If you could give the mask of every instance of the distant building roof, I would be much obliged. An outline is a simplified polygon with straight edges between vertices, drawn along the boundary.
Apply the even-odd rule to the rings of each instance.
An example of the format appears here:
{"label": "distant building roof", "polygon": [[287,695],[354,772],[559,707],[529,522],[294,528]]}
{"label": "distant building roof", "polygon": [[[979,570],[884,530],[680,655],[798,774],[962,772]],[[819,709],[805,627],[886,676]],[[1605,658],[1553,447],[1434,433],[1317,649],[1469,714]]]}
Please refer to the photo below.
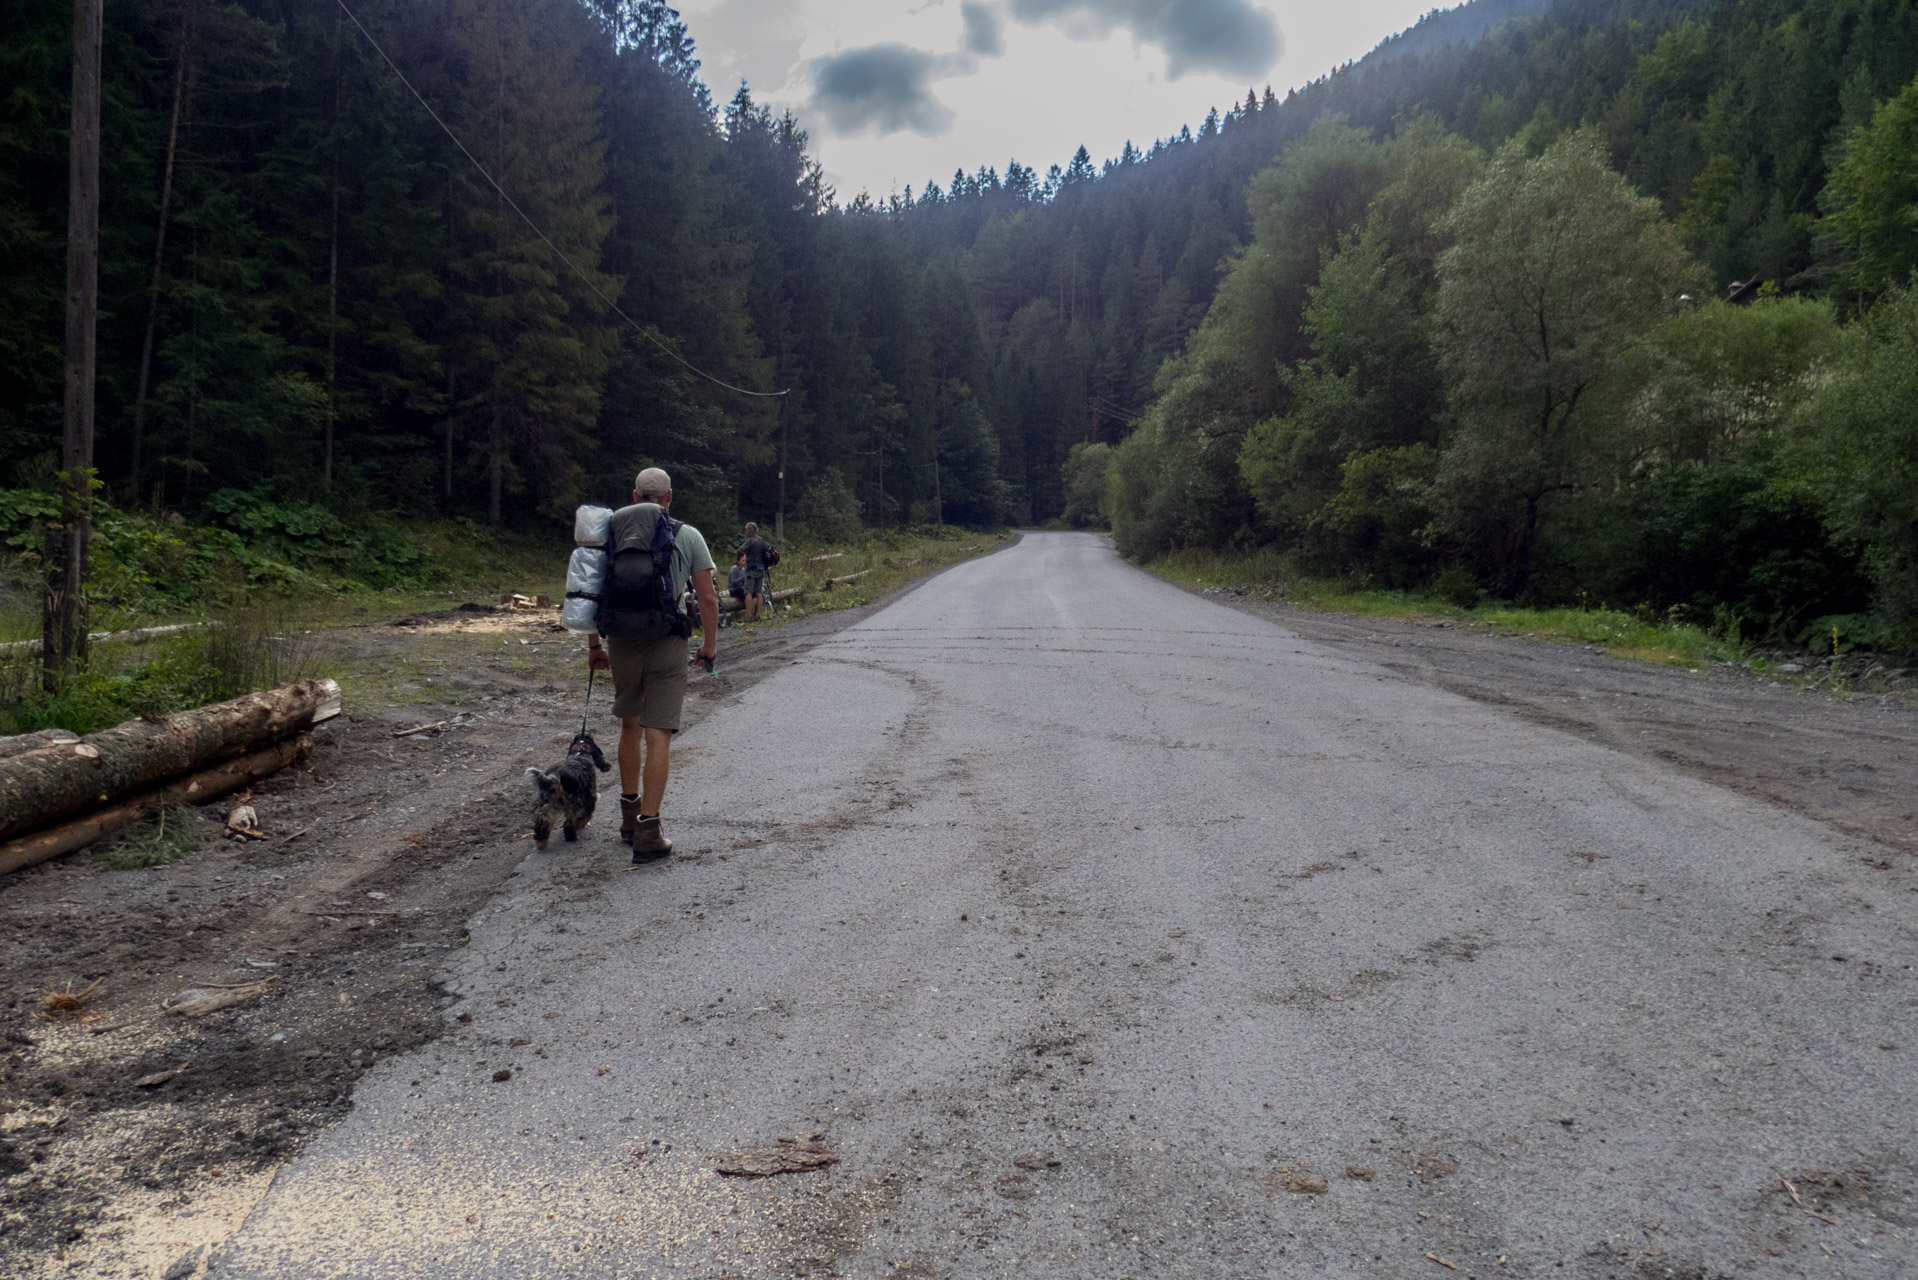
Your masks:
{"label": "distant building roof", "polygon": [[1756,300],[1760,289],[1766,282],[1762,276],[1756,276],[1746,281],[1734,281],[1728,288],[1727,301],[1733,305],[1748,306]]}

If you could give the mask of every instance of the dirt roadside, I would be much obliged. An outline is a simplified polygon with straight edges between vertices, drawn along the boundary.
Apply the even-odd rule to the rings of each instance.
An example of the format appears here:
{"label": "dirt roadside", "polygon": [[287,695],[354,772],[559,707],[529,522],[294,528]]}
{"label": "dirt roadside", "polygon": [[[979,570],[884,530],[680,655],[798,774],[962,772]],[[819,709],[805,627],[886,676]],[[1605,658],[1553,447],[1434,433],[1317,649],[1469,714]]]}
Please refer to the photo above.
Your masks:
{"label": "dirt roadside", "polygon": [[1775,804],[1895,850],[1918,853],[1918,713],[1908,695],[1877,691],[1840,694],[1802,684],[1783,683],[1727,663],[1694,671],[1607,656],[1597,648],[1465,630],[1441,620],[1404,620],[1350,616],[1240,599],[1216,587],[1198,593],[1414,679],[1665,765],[1706,781]]}
{"label": "dirt roadside", "polygon": [[[267,780],[251,797],[268,840],[227,840],[221,823],[231,801],[200,810],[201,850],[164,867],[114,871],[90,849],[0,880],[0,1277],[188,1277],[199,1273],[201,1250],[234,1230],[281,1165],[348,1109],[354,1081],[373,1063],[438,1035],[449,1003],[432,981],[445,950],[462,945],[466,923],[530,854],[528,765],[557,763],[578,724],[584,690],[583,644],[546,615],[464,608],[328,631],[329,660],[366,674],[342,717],[316,731],[310,761]],[[818,643],[888,604],[917,583],[864,606],[721,635],[720,678],[693,675],[686,711],[689,725]],[[265,981],[271,986],[249,1003],[191,1021],[163,1013],[163,1001]],[[99,981],[94,996],[78,1015],[50,1018],[41,1007],[46,992]],[[594,694],[591,726],[610,754],[616,731],[603,681]],[[618,810],[606,795],[583,841],[615,841]],[[398,738],[396,731],[438,721],[440,731]]]}

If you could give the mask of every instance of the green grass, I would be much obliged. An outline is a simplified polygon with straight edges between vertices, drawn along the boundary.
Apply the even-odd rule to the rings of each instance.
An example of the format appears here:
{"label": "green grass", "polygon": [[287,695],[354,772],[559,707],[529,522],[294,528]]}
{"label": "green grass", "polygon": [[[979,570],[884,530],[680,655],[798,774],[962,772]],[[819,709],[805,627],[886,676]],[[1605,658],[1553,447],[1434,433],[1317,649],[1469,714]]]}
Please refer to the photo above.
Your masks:
{"label": "green grass", "polygon": [[[194,631],[146,641],[93,641],[87,669],[53,692],[42,690],[38,655],[26,649],[0,650],[0,736],[58,726],[85,735],[139,716],[161,716],[300,678],[338,674],[327,632],[455,606],[467,600],[491,603],[507,592],[558,594],[562,589],[568,544],[516,534],[493,535],[462,524],[443,523],[409,528],[407,537],[420,554],[404,584],[378,588],[353,579],[313,576],[247,585],[235,574],[193,585],[189,566],[150,590],[124,595],[126,574],[108,575],[89,602],[89,630],[99,634],[178,623],[202,624]],[[41,622],[37,580],[18,572],[0,581],[0,642],[38,638]]]}
{"label": "green grass", "polygon": [[1426,592],[1354,588],[1348,584],[1302,577],[1293,573],[1288,557],[1271,551],[1239,555],[1202,551],[1180,551],[1144,566],[1158,576],[1191,585],[1244,588],[1248,597],[1352,615],[1409,619],[1444,619],[1466,629],[1597,647],[1616,657],[1694,668],[1713,661],[1741,659],[1740,648],[1688,623],[1651,619],[1618,609],[1526,608],[1490,600],[1468,609]]}
{"label": "green grass", "polygon": [[117,870],[134,870],[165,865],[198,850],[201,842],[194,810],[188,806],[178,806],[161,812],[155,819],[131,826],[100,849],[98,856],[108,867]]}
{"label": "green grass", "polygon": [[[560,597],[568,546],[504,536],[492,540],[462,527],[444,524],[411,531],[425,555],[419,579],[384,590],[338,580],[321,588],[309,580],[293,591],[282,585],[235,591],[223,600],[159,614],[97,606],[90,626],[95,632],[184,621],[211,624],[187,633],[137,642],[95,641],[88,668],[52,695],[41,690],[38,656],[26,650],[0,652],[0,735],[57,727],[86,734],[141,716],[165,715],[299,678],[329,676],[338,680],[352,706],[476,703],[492,675],[526,676],[551,668],[553,644],[578,644],[572,637],[508,637],[458,634],[436,635],[431,644],[384,646],[363,655],[354,641],[356,629],[416,614],[444,612],[468,601],[491,604],[509,592]],[[1014,535],[946,527],[920,527],[868,533],[855,540],[829,543],[792,531],[774,585],[808,588],[796,609],[780,611],[775,621],[856,606],[947,565],[1002,548]],[[27,586],[0,594],[0,638],[24,638],[38,633],[38,603]],[[870,569],[860,579],[825,591],[824,580]],[[732,543],[716,535],[710,539],[722,559]],[[451,690],[453,678],[478,688]]]}

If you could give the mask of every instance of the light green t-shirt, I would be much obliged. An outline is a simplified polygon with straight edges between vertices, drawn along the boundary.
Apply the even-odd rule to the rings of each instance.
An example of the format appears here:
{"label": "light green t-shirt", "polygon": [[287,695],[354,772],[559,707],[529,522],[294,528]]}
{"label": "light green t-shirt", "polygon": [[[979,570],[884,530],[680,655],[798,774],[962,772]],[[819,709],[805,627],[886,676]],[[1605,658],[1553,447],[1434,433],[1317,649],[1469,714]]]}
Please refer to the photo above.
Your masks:
{"label": "light green t-shirt", "polygon": [[692,575],[703,570],[715,570],[716,564],[701,532],[689,524],[682,524],[677,534],[673,562],[673,579],[676,596],[683,595]]}

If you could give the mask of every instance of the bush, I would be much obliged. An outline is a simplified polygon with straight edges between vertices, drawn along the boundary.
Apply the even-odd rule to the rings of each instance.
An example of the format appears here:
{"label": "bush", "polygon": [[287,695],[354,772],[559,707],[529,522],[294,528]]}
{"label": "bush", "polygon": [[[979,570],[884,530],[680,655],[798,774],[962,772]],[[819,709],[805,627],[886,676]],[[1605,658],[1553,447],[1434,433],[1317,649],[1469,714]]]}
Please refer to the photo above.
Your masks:
{"label": "bush", "polygon": [[[97,619],[111,624],[226,607],[246,597],[306,598],[362,590],[426,590],[520,573],[528,551],[551,556],[555,574],[565,561],[565,534],[556,528],[533,535],[502,535],[466,520],[411,526],[377,513],[348,519],[310,502],[279,500],[258,492],[223,490],[208,499],[203,509],[208,523],[190,523],[176,513],[161,515],[123,510],[96,496],[87,595],[97,617],[102,609],[119,616]],[[0,569],[29,582],[40,578],[43,524],[59,515],[58,497],[42,490],[0,490],[0,545],[9,560]]]}
{"label": "bush", "polygon": [[1073,528],[1104,527],[1108,522],[1104,507],[1108,466],[1111,455],[1111,448],[1104,443],[1080,443],[1072,446],[1062,472],[1064,503],[1063,520]]}
{"label": "bush", "polygon": [[829,470],[807,483],[794,509],[794,521],[803,526],[814,539],[829,543],[847,542],[857,538],[863,529],[858,501],[838,471]]}
{"label": "bush", "polygon": [[1918,651],[1918,287],[1889,293],[1850,337],[1849,348],[1830,378],[1807,400],[1799,417],[1800,463],[1837,533],[1863,548],[1865,565],[1874,582],[1873,609],[1886,645],[1905,652]]}
{"label": "bush", "polygon": [[1441,571],[1434,579],[1431,585],[1431,593],[1443,602],[1462,609],[1473,609],[1479,604],[1480,592],[1476,578],[1469,569],[1461,565],[1452,565]]}

